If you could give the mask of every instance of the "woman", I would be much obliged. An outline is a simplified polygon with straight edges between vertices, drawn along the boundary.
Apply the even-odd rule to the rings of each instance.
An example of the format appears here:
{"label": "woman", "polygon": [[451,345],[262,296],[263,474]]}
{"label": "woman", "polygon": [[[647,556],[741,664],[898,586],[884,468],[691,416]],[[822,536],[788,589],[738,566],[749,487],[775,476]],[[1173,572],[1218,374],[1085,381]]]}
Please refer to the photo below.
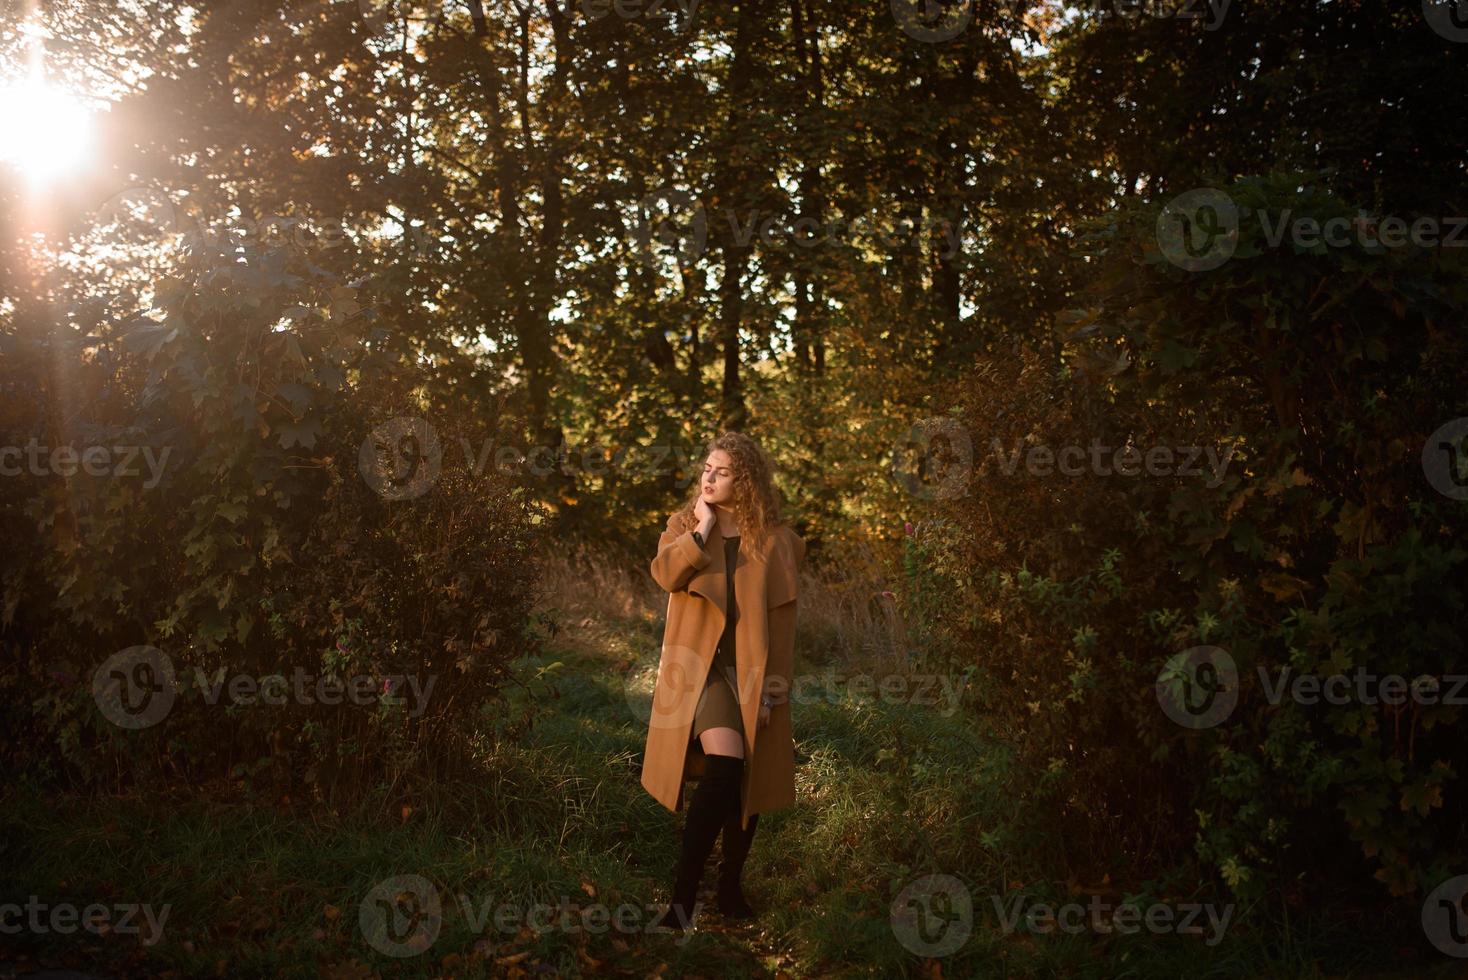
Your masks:
{"label": "woman", "polygon": [[782,520],[766,456],[748,436],[727,431],[710,443],[695,499],[669,518],[650,571],[669,596],[667,620],[640,782],[662,805],[675,812],[682,808],[685,762],[690,751],[702,751],[708,765],[689,804],[669,906],[652,926],[683,931],[691,924],[699,880],[716,838],[723,837],[717,896],[722,914],[743,919],[754,915],[738,881],[761,813],[794,804],[794,751],[788,695],[793,664],[797,572],[805,551],[804,541]]}

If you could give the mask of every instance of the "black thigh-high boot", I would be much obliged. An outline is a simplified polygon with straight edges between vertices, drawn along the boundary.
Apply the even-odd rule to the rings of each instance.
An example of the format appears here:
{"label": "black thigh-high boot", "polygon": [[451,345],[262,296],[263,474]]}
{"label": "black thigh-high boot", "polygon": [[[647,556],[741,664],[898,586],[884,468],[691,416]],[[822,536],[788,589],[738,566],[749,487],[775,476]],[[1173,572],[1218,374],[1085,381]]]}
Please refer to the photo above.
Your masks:
{"label": "black thigh-high boot", "polygon": [[753,918],[757,913],[747,902],[740,885],[740,876],[751,847],[759,817],[758,813],[750,815],[747,827],[741,827],[742,801],[737,795],[725,822],[722,833],[722,857],[720,865],[717,892],[718,907],[722,915],[731,918]]}
{"label": "black thigh-high boot", "polygon": [[706,771],[689,803],[669,907],[650,926],[654,929],[686,930],[692,923],[697,891],[704,867],[720,831],[732,799],[739,799],[744,760],[739,757],[708,754]]}

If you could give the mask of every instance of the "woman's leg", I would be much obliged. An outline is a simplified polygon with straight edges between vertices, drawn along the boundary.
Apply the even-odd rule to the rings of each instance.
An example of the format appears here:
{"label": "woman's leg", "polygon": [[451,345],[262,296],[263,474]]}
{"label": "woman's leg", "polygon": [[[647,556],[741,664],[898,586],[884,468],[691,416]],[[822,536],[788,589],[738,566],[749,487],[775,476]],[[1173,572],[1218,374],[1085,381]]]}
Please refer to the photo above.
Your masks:
{"label": "woman's leg", "polygon": [[737,730],[727,727],[714,727],[706,730],[698,737],[706,755],[721,755],[733,757],[742,760],[744,755],[743,738]]}
{"label": "woman's leg", "polygon": [[722,835],[722,857],[719,869],[717,892],[718,907],[723,915],[732,918],[752,918],[758,913],[750,906],[742,890],[740,879],[745,862],[751,849],[759,817],[758,812],[750,815],[747,827],[741,826],[742,807],[737,795],[735,805],[726,817]]}
{"label": "woman's leg", "polygon": [[652,924],[653,929],[671,928],[680,931],[687,929],[692,922],[698,885],[705,865],[731,806],[738,806],[743,772],[743,757],[707,752],[707,769],[688,806],[683,835],[669,907]]}
{"label": "woman's leg", "polygon": [[706,862],[729,814],[740,810],[744,755],[741,721],[733,687],[711,675],[696,710],[694,727],[706,758],[706,771],[689,803],[669,907],[653,924],[653,928],[685,929],[691,924],[698,886]]}
{"label": "woman's leg", "polygon": [[[758,814],[751,814],[747,827],[742,825],[742,791],[737,788],[730,798],[729,807],[724,817],[722,829],[722,858],[719,866],[717,895],[720,912],[730,918],[750,918],[756,914],[743,894],[740,882],[742,870],[750,850],[758,819]],[[743,759],[743,740],[739,732],[731,728],[720,727],[706,730],[699,739],[707,755],[723,755]]]}

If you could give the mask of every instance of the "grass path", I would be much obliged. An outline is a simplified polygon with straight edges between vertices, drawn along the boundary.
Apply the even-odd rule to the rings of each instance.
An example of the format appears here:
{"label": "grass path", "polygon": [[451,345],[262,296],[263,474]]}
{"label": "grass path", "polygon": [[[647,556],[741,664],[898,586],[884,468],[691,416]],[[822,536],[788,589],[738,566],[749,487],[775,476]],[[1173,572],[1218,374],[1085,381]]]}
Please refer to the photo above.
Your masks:
{"label": "grass path", "polygon": [[[11,785],[0,802],[0,900],[113,905],[143,903],[167,914],[159,941],[145,935],[35,932],[0,937],[0,952],[24,969],[81,965],[107,975],[366,977],[373,976],[879,977],[900,976],[1312,976],[1313,970],[1285,969],[1241,923],[1214,947],[1196,937],[1005,932],[992,908],[1025,894],[1055,901],[1086,900],[1063,880],[1061,850],[1036,804],[1037,775],[1023,771],[955,706],[854,693],[839,683],[796,705],[798,805],[763,816],[745,874],[746,892],[763,915],[753,923],[724,923],[710,904],[689,936],[652,935],[642,929],[666,898],[681,822],[641,790],[638,767],[659,643],[658,623],[648,616],[612,620],[557,614],[559,626],[542,656],[518,665],[522,678],[540,678],[533,725],[487,765],[482,781],[448,788],[384,818],[379,800],[343,816],[187,795],[175,799],[51,800]],[[440,899],[438,932],[404,928],[406,957],[383,956],[366,939],[361,910],[375,887],[399,874],[419,876]],[[935,917],[911,922],[893,916],[893,901],[923,876],[943,874],[962,888],[970,909],[929,898]],[[551,915],[544,930],[521,924],[531,905],[606,911],[601,920]],[[960,939],[955,952],[925,958],[915,953]],[[709,902],[717,850],[704,877]],[[826,665],[807,661],[800,668],[819,675]],[[607,920],[625,906],[622,930]]]}

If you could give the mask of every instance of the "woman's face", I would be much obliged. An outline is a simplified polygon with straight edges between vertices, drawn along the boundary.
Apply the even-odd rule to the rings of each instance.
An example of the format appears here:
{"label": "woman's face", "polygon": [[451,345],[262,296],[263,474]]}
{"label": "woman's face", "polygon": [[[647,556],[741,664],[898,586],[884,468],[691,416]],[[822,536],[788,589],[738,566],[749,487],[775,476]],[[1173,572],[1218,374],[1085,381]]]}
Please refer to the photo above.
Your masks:
{"label": "woman's face", "polygon": [[733,496],[733,480],[732,459],[724,450],[714,450],[706,459],[701,479],[701,486],[703,498],[707,504],[729,506]]}

